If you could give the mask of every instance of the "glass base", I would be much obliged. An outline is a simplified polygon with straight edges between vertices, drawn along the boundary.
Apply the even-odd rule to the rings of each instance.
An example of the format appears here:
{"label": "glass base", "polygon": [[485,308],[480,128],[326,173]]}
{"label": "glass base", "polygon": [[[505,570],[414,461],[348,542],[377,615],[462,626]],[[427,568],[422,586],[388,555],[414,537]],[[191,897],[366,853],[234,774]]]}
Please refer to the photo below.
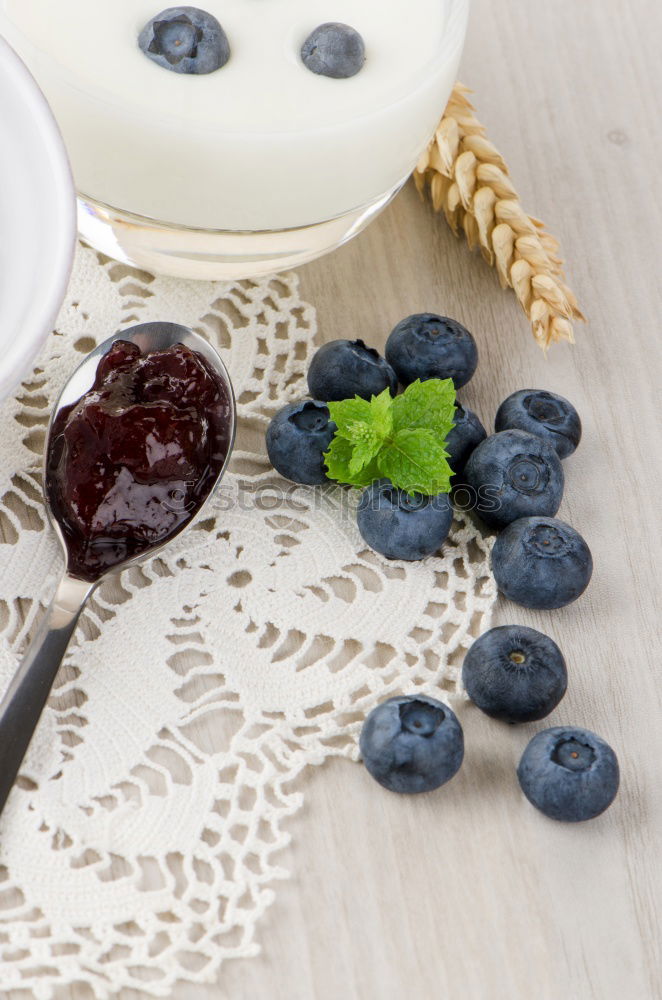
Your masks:
{"label": "glass base", "polygon": [[78,198],[78,227],[81,238],[96,249],[113,258],[149,272],[177,277],[207,280],[235,280],[271,274],[301,265],[337,248],[361,232],[398,192],[404,181],[368,205],[333,219],[308,226],[277,231],[249,232],[190,229],[186,227],[159,222],[111,207],[81,194]]}

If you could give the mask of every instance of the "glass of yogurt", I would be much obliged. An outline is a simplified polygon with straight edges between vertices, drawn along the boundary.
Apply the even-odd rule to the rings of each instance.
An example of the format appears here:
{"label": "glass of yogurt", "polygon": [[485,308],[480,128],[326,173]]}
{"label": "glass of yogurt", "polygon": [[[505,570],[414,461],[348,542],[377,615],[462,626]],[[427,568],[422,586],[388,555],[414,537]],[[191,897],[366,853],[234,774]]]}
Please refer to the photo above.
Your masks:
{"label": "glass of yogurt", "polygon": [[202,7],[161,8],[161,0],[0,0],[0,32],[21,55],[50,101],[68,148],[79,198],[79,231],[85,240],[112,257],[154,272],[206,279],[251,277],[298,265],[335,248],[357,234],[387,204],[409,176],[436,127],[456,77],[466,29],[469,0],[200,0]]}

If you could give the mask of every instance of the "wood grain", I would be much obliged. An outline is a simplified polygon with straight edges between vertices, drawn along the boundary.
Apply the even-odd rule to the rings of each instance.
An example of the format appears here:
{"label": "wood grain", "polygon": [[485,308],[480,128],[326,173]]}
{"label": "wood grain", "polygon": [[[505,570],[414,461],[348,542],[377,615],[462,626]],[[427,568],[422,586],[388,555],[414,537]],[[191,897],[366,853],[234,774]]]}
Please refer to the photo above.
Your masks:
{"label": "wood grain", "polygon": [[[550,721],[588,725],[613,742],[622,762],[622,791],[611,811],[592,823],[572,828],[546,821],[522,799],[514,769],[527,740],[542,724],[511,729],[489,721],[469,705],[462,713],[468,752],[461,774],[440,794],[404,801],[379,790],[359,766],[340,761],[309,772],[299,781],[307,806],[289,826],[294,841],[281,860],[292,872],[259,930],[262,956],[227,964],[216,987],[179,986],[172,1000],[442,1000],[623,1000],[662,998],[661,916],[662,744],[660,613],[662,450],[660,446],[661,310],[659,260],[662,208],[659,197],[662,138],[657,128],[662,81],[660,0],[500,0],[475,0],[461,79],[475,89],[479,114],[507,158],[526,207],[562,239],[572,284],[591,322],[579,330],[577,347],[555,347],[544,360],[512,295],[500,291],[495,276],[455,239],[409,186],[368,232],[342,250],[301,270],[304,295],[317,306],[321,338],[360,336],[377,347],[401,316],[426,309],[456,316],[475,332],[482,355],[478,375],[461,396],[490,424],[499,401],[517,387],[542,387],[560,391],[578,405],[585,427],[581,448],[566,464],[567,490],[560,514],[587,536],[597,566],[590,591],[575,605],[556,613],[528,613],[503,601],[497,621],[528,623],[552,634],[567,654],[570,692]],[[83,992],[66,990],[65,1000],[83,1000]]]}

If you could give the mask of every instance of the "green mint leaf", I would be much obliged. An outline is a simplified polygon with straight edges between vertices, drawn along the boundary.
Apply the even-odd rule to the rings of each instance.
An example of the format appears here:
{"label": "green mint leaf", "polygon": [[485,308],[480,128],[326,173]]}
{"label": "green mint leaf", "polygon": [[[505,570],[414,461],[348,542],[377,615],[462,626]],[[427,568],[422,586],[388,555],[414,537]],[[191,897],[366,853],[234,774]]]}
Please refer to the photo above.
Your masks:
{"label": "green mint leaf", "polygon": [[376,434],[367,424],[357,423],[354,428],[354,432],[350,441],[354,446],[352,457],[349,464],[351,474],[357,474],[373,459],[377,456],[383,444],[383,439]]}
{"label": "green mint leaf", "polygon": [[356,396],[355,398],[338,401],[331,401],[326,404],[329,410],[331,420],[335,423],[337,429],[336,433],[342,437],[347,437],[350,430],[357,422],[363,422],[369,425],[372,423],[370,405],[368,401]]}
{"label": "green mint leaf", "polygon": [[381,476],[376,459],[372,459],[360,472],[354,475],[352,485],[362,488],[370,485]]}
{"label": "green mint leaf", "polygon": [[400,397],[393,398],[388,389],[368,401],[359,397],[327,403],[331,418],[336,425],[336,433],[325,456],[329,479],[359,487],[368,485],[380,477],[387,477],[397,486],[411,494],[418,492],[427,495],[449,492],[452,472],[448,464],[445,440],[454,423],[455,409],[455,390],[451,379],[413,382]]}
{"label": "green mint leaf", "polygon": [[327,403],[331,418],[336,425],[338,434],[350,440],[354,439],[356,425],[364,424],[369,427],[382,439],[388,436],[392,428],[391,408],[393,401],[388,388],[368,401],[357,396],[351,399]]}
{"label": "green mint leaf", "polygon": [[353,399],[328,403],[330,415],[337,428],[333,443],[338,439],[345,441],[344,447],[338,444],[330,454],[331,470],[329,476],[340,481],[356,485],[365,484],[367,473],[362,472],[377,456],[392,428],[392,420],[390,412],[392,401],[389,391],[384,392],[368,401],[357,396]]}
{"label": "green mint leaf", "polygon": [[439,442],[443,444],[454,423],[456,396],[454,385],[451,379],[430,379],[422,382],[417,380],[408,386],[403,394],[393,400],[392,409],[393,427],[396,432],[407,429],[423,428],[434,433]]}
{"label": "green mint leaf", "polygon": [[330,444],[329,448],[324,456],[328,477],[341,483],[348,483],[352,477],[350,470],[350,464],[354,448],[351,443],[336,433]]}
{"label": "green mint leaf", "polygon": [[388,388],[378,395],[372,397],[369,404],[371,416],[372,425],[376,433],[383,439],[389,436],[393,428],[393,410],[394,400]]}
{"label": "green mint leaf", "polygon": [[370,424],[363,421],[353,421],[344,428],[344,432],[342,436],[352,443],[357,445],[372,442],[378,450],[384,440],[373,428]]}
{"label": "green mint leaf", "polygon": [[336,434],[324,456],[327,469],[328,478],[343,484],[361,487],[370,485],[375,479],[379,478],[379,471],[374,460],[368,459],[363,466],[353,461],[357,446],[353,445],[350,441]]}
{"label": "green mint leaf", "polygon": [[409,494],[419,493],[432,496],[442,492],[449,492],[451,471],[447,461],[447,453],[442,442],[434,431],[423,427],[399,429],[380,452],[377,459],[377,464],[381,475],[390,479],[394,486],[404,489]]}

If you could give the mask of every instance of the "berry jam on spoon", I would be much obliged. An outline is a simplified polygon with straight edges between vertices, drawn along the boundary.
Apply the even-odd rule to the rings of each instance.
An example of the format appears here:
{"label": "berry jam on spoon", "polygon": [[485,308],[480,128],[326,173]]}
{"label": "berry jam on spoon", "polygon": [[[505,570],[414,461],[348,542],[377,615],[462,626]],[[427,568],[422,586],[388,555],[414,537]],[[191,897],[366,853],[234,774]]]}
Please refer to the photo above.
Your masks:
{"label": "berry jam on spoon", "polygon": [[0,703],[0,811],[7,799],[79,617],[90,595],[106,575],[151,557],[192,522],[207,505],[221,481],[234,441],[236,411],[230,378],[217,352],[202,338],[185,327],[168,323],[147,323],[116,334],[87,356],[64,387],[51,416],[45,456],[45,498],[49,518],[63,545],[67,566],[47,614]]}

